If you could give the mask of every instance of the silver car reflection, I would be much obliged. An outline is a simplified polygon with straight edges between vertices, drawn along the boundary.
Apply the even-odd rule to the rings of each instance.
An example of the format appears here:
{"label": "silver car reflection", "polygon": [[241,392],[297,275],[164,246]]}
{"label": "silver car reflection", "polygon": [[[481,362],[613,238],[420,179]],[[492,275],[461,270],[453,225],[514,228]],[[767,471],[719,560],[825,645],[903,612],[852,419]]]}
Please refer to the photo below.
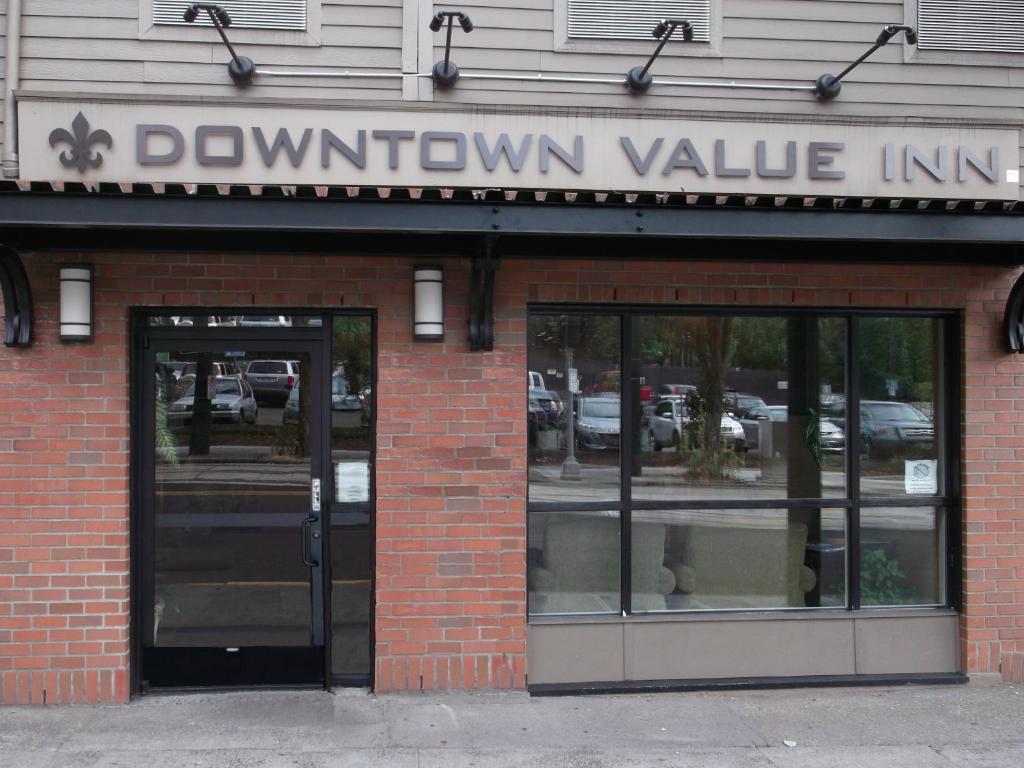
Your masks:
{"label": "silver car reflection", "polygon": [[[211,407],[210,412],[211,420],[217,422],[247,423],[256,424],[258,407],[249,384],[236,377],[224,376],[212,377]],[[186,424],[191,422],[194,409],[195,382],[193,381],[187,388],[182,396],[172,404],[167,414],[168,424]]]}
{"label": "silver car reflection", "polygon": [[[663,396],[659,402],[655,404],[653,413],[650,419],[649,439],[655,451],[667,446],[678,446],[685,426],[690,423],[691,418],[685,407],[682,396],[674,396]],[[720,424],[721,438],[726,445],[730,445],[740,451],[744,445],[744,432],[741,424],[723,411]]]}

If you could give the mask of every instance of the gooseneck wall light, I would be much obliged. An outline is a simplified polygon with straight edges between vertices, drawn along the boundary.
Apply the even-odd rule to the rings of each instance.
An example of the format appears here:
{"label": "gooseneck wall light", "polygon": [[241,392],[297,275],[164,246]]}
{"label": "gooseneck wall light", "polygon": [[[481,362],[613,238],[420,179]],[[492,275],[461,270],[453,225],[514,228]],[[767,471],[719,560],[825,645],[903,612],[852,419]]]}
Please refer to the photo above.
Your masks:
{"label": "gooseneck wall light", "polygon": [[820,101],[830,101],[840,94],[841,86],[840,80],[865,60],[878,49],[886,44],[900,31],[904,31],[906,42],[911,45],[916,44],[917,38],[916,32],[912,27],[904,25],[887,25],[879,34],[873,46],[838,75],[824,74],[819,77],[814,84],[814,94]]}
{"label": "gooseneck wall light", "polygon": [[447,29],[444,60],[436,63],[432,70],[432,77],[436,85],[443,87],[452,87],[457,81],[460,75],[458,67],[450,58],[453,25],[454,19],[458,20],[461,27],[465,33],[471,32],[474,28],[469,16],[460,11],[438,11],[432,18],[429,24],[430,31],[439,32],[447,18]]}
{"label": "gooseneck wall light", "polygon": [[254,63],[249,57],[239,56],[227,37],[224,29],[231,26],[231,19],[226,10],[215,4],[201,3],[193,3],[187,7],[182,18],[188,23],[193,23],[202,11],[206,12],[232,57],[228,65],[229,76],[238,86],[245,86],[252,83],[256,74],[256,68]]}
{"label": "gooseneck wall light", "polygon": [[626,78],[626,85],[632,93],[642,93],[649,89],[653,82],[653,78],[649,70],[676,29],[683,29],[683,41],[692,41],[694,36],[693,27],[689,21],[684,19],[666,19],[659,22],[652,31],[652,35],[659,40],[659,44],[647,62],[642,66],[635,67],[628,72]]}
{"label": "gooseneck wall light", "polygon": [[414,311],[413,334],[416,341],[439,341],[444,339],[443,269],[439,266],[417,266],[414,271]]}
{"label": "gooseneck wall light", "polygon": [[93,266],[88,264],[65,264],[60,267],[59,274],[60,320],[60,341],[65,342],[91,342],[93,337]]}

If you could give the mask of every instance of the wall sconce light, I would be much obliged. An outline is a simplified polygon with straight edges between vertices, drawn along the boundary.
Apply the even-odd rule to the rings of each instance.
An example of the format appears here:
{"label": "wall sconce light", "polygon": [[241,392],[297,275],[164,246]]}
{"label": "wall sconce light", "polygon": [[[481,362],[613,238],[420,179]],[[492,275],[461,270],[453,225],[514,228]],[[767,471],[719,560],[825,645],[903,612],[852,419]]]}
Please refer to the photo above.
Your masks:
{"label": "wall sconce light", "polygon": [[912,27],[904,25],[888,25],[882,30],[873,46],[838,75],[824,74],[815,81],[813,87],[816,98],[821,101],[830,101],[840,94],[841,86],[840,80],[878,49],[886,44],[900,31],[905,32],[905,39],[908,44],[913,45],[917,42],[917,33]]}
{"label": "wall sconce light", "polygon": [[93,266],[88,264],[67,264],[61,266],[59,274],[60,292],[60,341],[65,342],[91,342],[93,338]]}
{"label": "wall sconce light", "polygon": [[416,341],[441,341],[444,337],[443,268],[438,266],[417,266],[414,271],[414,313],[413,334]]}
{"label": "wall sconce light", "polygon": [[444,60],[436,63],[432,71],[432,78],[439,87],[452,87],[459,78],[459,71],[457,65],[450,60],[453,21],[457,18],[464,32],[470,33],[474,28],[469,16],[460,11],[439,11],[433,16],[428,27],[434,32],[439,31],[447,18],[447,31]]}
{"label": "wall sconce light", "polygon": [[228,39],[223,29],[231,26],[231,19],[226,10],[215,4],[203,3],[193,3],[186,8],[183,15],[184,22],[193,23],[201,11],[205,11],[231,54],[232,60],[228,65],[229,76],[238,86],[246,86],[252,83],[256,74],[255,64],[250,58],[238,55]]}
{"label": "wall sconce light", "polygon": [[693,26],[688,20],[680,19],[666,19],[659,22],[652,31],[652,35],[660,41],[657,47],[645,65],[631,69],[627,74],[626,82],[627,86],[632,93],[641,93],[647,91],[654,80],[648,71],[674,32],[678,28],[682,28],[684,41],[692,41],[694,34]]}

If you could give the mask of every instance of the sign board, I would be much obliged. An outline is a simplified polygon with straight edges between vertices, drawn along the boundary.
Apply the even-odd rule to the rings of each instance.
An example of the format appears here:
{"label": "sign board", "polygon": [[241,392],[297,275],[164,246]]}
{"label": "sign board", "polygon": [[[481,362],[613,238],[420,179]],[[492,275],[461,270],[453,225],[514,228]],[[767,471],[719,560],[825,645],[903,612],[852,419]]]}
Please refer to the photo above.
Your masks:
{"label": "sign board", "polygon": [[907,494],[929,494],[933,495],[938,492],[937,479],[937,460],[905,460],[905,490]]}
{"label": "sign board", "polygon": [[369,468],[367,462],[336,462],[335,467],[335,489],[337,502],[365,502],[369,500],[369,485],[370,481]]}
{"label": "sign board", "polygon": [[113,100],[80,100],[32,95],[19,99],[19,152],[22,177],[35,180],[409,187],[527,188],[775,195],[893,197],[1018,200],[1021,187],[1012,177],[1019,168],[1019,134],[1017,128],[838,121],[721,121],[655,116],[638,117],[606,110],[531,110],[509,107],[436,107],[401,109],[204,104]]}

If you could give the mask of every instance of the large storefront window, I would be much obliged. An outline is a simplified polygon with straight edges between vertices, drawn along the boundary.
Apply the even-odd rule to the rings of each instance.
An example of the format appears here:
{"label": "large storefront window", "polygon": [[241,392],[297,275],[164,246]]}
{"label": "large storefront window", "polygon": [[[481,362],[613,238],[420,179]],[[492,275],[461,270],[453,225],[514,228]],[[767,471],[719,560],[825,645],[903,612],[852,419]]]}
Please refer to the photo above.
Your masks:
{"label": "large storefront window", "polygon": [[947,320],[941,317],[697,312],[557,313],[537,309],[530,316],[528,369],[529,497],[529,607],[531,615],[633,613],[724,609],[845,608],[942,604],[947,602],[944,553],[949,516],[946,354]]}

